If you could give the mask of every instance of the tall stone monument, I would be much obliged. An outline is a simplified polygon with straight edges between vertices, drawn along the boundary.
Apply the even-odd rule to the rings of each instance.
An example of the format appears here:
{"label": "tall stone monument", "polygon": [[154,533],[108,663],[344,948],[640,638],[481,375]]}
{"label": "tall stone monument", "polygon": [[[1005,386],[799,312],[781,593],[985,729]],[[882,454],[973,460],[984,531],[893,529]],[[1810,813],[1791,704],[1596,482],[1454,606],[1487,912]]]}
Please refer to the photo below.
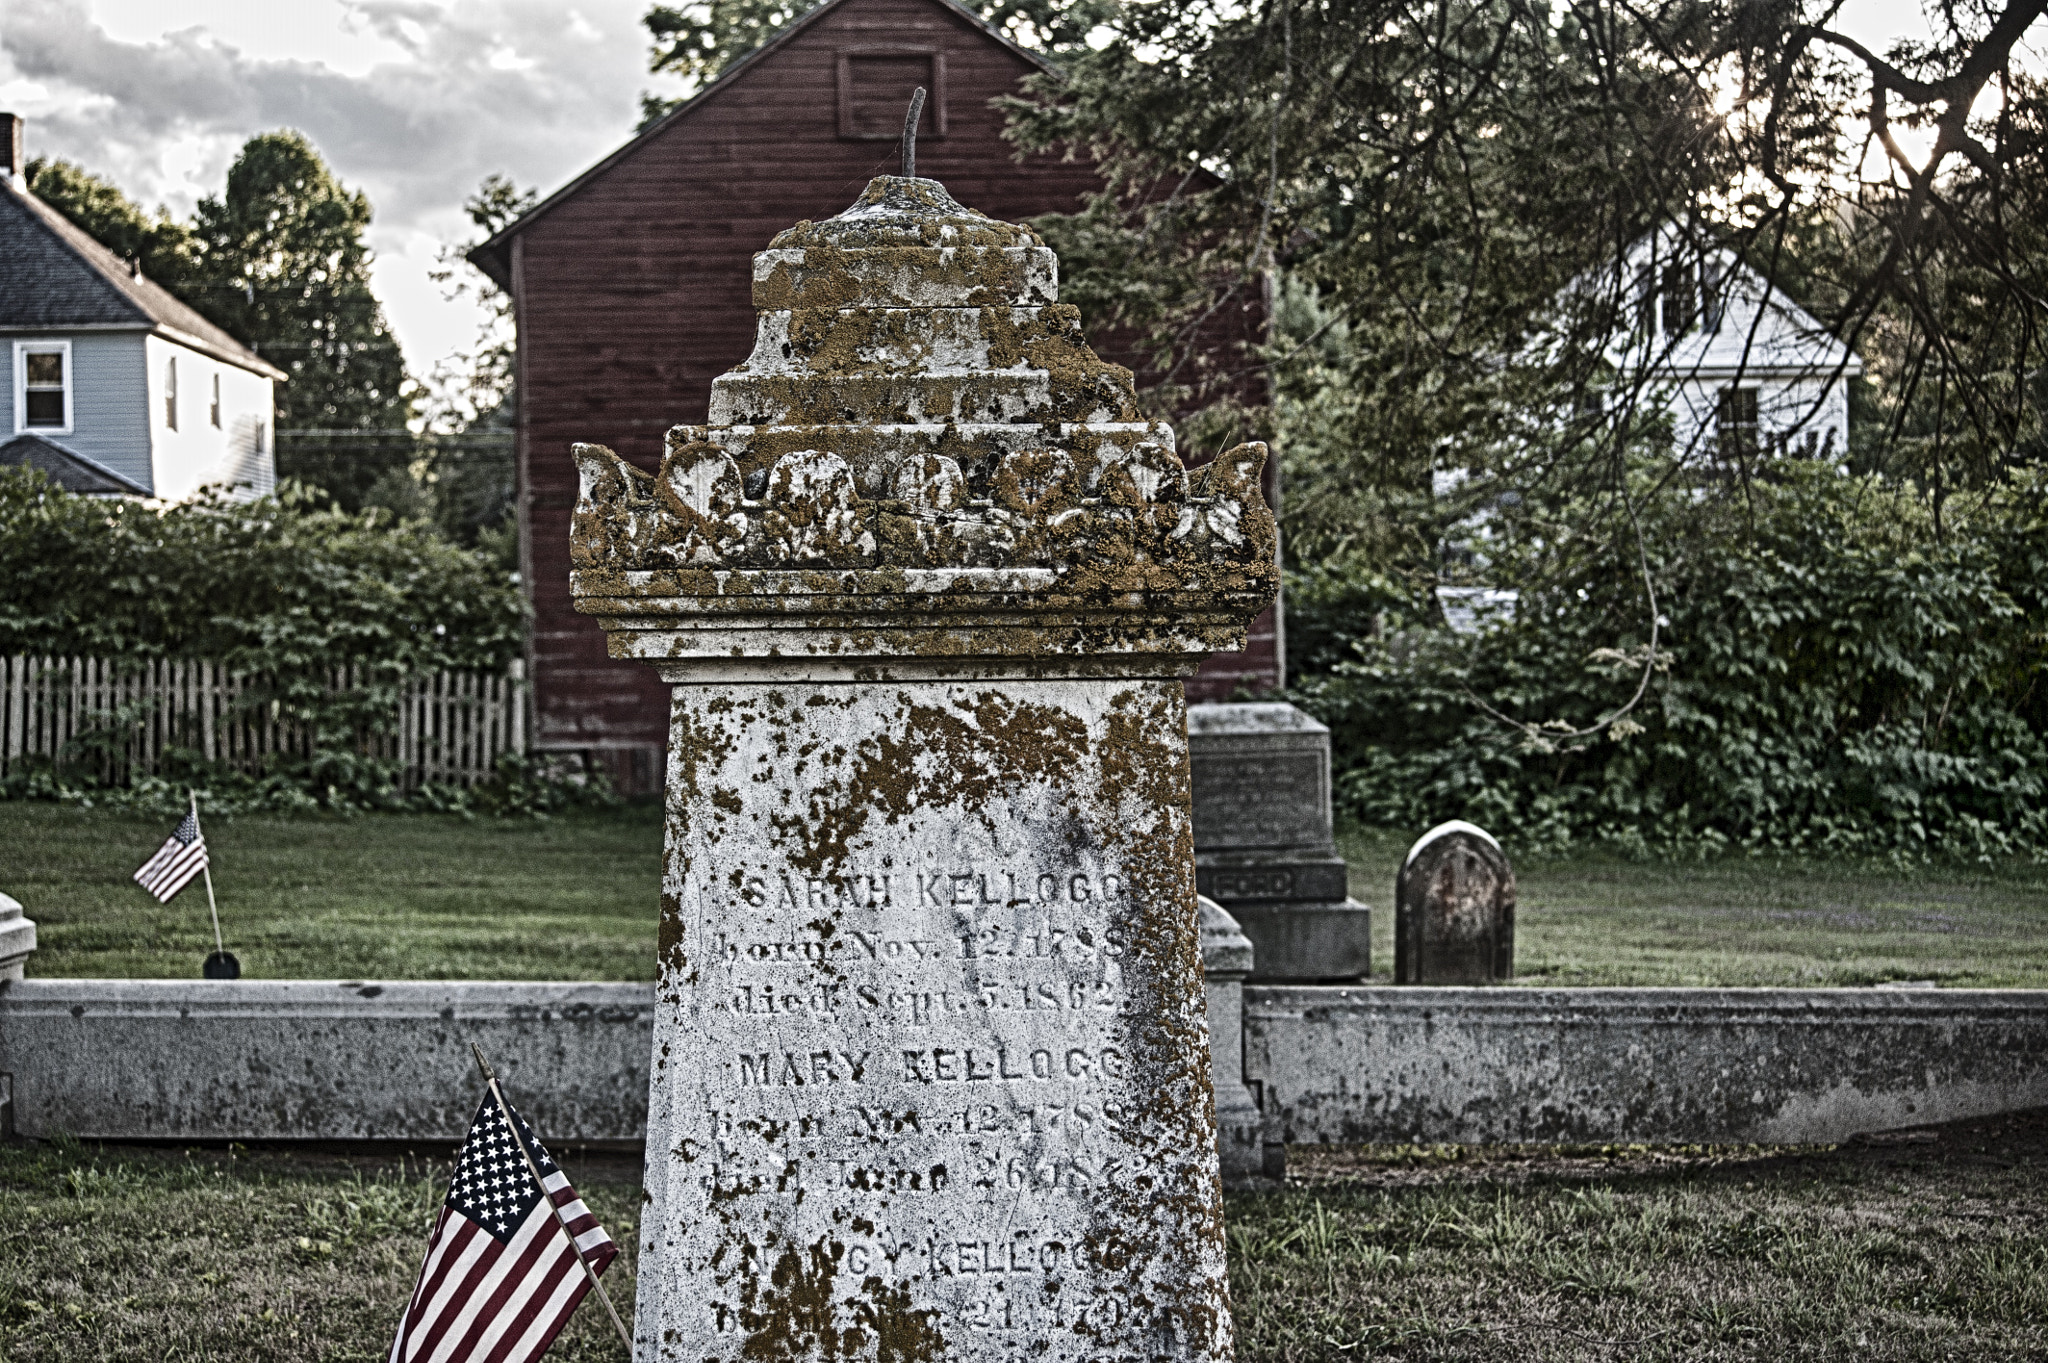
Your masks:
{"label": "tall stone monument", "polygon": [[608,629],[613,656],[646,659],[672,686],[666,848],[636,1358],[650,1360],[1215,1360],[1232,1352],[1193,858],[1185,708],[1181,682],[1210,650],[1233,648],[1274,589],[1274,526],[1258,489],[1264,446],[1242,445],[1190,475],[1165,425],[1139,419],[1129,373],[1092,355],[1073,307],[1057,305],[1056,258],[1031,231],[962,208],[934,180],[882,177],[839,217],[786,230],[755,259],[756,349],[714,385],[709,426],[676,428],[652,477],[598,447],[580,446],[572,593]]}
{"label": "tall stone monument", "polygon": [[1395,981],[1399,984],[1479,985],[1512,979],[1516,885],[1512,869],[1496,839],[1475,825],[1454,819],[1431,829],[1411,847],[1396,878]]}
{"label": "tall stone monument", "polygon": [[1199,891],[1227,909],[1256,948],[1253,983],[1352,983],[1370,972],[1370,910],[1347,894],[1348,867],[1335,848],[1330,785],[1330,738],[1328,728],[1288,703],[1261,702],[1197,706],[1189,714],[1194,797],[1195,840]]}

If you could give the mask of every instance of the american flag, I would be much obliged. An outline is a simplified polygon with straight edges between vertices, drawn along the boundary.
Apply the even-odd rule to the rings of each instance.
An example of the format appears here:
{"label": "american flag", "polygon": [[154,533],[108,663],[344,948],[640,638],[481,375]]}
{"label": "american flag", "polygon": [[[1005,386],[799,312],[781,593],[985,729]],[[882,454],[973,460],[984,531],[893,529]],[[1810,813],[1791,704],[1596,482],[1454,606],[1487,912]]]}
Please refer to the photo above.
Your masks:
{"label": "american flag", "polygon": [[560,1225],[543,1200],[518,1143],[523,1140],[570,1232],[594,1271],[601,1274],[616,1255],[617,1248],[515,1109],[516,1135],[488,1092],[474,1117],[390,1356],[390,1363],[523,1363],[539,1358],[589,1290],[589,1281]]}
{"label": "american flag", "polygon": [[208,866],[208,854],[195,809],[184,817],[159,850],[132,877],[161,902],[167,902]]}

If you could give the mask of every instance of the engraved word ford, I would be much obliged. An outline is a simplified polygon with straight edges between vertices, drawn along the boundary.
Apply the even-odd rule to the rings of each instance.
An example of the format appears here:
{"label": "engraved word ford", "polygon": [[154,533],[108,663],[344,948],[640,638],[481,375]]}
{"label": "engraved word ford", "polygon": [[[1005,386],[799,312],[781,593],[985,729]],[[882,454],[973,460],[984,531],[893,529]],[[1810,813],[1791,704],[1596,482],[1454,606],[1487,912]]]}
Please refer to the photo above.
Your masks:
{"label": "engraved word ford", "polygon": [[884,177],[840,217],[787,230],[755,259],[756,349],[714,385],[709,426],[675,428],[653,473],[596,446],[580,446],[572,589],[580,609],[601,619],[615,656],[647,659],[673,687],[660,965],[636,1334],[640,1362],[811,1359],[1162,1363],[1229,1358],[1232,1347],[1195,889],[1184,678],[1210,650],[1235,648],[1275,587],[1273,522],[1258,489],[1265,447],[1246,444],[1189,473],[1166,425],[1138,417],[1129,371],[1097,359],[1057,292],[1055,257],[1031,231],[963,209],[934,180]]}

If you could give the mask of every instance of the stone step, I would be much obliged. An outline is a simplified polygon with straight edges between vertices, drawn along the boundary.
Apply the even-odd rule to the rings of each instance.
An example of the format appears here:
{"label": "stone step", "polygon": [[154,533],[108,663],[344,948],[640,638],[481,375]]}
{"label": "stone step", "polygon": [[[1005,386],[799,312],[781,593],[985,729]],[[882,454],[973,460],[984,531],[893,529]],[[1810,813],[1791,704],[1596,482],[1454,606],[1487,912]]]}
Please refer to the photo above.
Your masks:
{"label": "stone step", "polygon": [[918,374],[786,375],[722,375],[715,381],[708,411],[712,425],[772,426],[785,424],[973,422],[1035,424],[1047,420],[1081,422],[1131,420],[1137,415],[1126,371],[1097,361],[1092,367],[1075,366],[1053,374],[1045,371]]}
{"label": "stone step", "polygon": [[767,249],[754,256],[753,303],[757,309],[836,308],[859,304],[902,307],[974,307],[1006,303],[1036,305],[1055,303],[1059,294],[1055,253],[1046,247],[918,246],[843,248],[815,247]]}
{"label": "stone step", "polygon": [[880,308],[819,309],[768,311],[758,315],[756,344],[748,359],[729,372],[737,374],[834,374],[878,372],[1016,371],[1101,363],[1088,348],[1077,308],[1062,306],[919,309]]}

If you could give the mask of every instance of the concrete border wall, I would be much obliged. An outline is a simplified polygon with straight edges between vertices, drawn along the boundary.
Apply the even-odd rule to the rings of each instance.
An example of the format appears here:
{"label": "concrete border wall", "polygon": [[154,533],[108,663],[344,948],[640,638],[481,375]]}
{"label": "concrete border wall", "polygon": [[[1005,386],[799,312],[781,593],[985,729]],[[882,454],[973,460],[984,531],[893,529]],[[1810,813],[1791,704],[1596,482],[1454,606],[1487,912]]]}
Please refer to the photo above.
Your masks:
{"label": "concrete border wall", "polygon": [[0,1075],[10,1075],[12,1130],[23,1136],[188,1140],[368,1139],[455,1140],[466,1130],[482,1088],[468,1043],[481,1043],[512,1098],[546,1138],[559,1141],[639,1141],[646,1125],[653,986],[634,984],[108,980],[27,979],[0,983]]}
{"label": "concrete border wall", "polygon": [[1837,1142],[1859,1132],[1955,1120],[2048,1105],[2048,991],[1684,989],[1576,989],[1265,986],[1244,989],[1246,1077],[1266,1117],[1266,1137],[1296,1143],[1433,1142]]}
{"label": "concrete border wall", "polygon": [[[1262,1108],[1267,1138],[1301,1142],[1826,1142],[1878,1130],[2048,1105],[2048,991],[1979,991],[1252,987],[1243,989],[1245,1075]],[[480,1091],[467,1043],[478,1040],[542,1135],[557,1141],[639,1141],[645,1125],[653,991],[651,984],[236,982],[32,979],[0,982],[0,1099],[8,1094],[15,1133],[113,1139],[455,1141]]]}

